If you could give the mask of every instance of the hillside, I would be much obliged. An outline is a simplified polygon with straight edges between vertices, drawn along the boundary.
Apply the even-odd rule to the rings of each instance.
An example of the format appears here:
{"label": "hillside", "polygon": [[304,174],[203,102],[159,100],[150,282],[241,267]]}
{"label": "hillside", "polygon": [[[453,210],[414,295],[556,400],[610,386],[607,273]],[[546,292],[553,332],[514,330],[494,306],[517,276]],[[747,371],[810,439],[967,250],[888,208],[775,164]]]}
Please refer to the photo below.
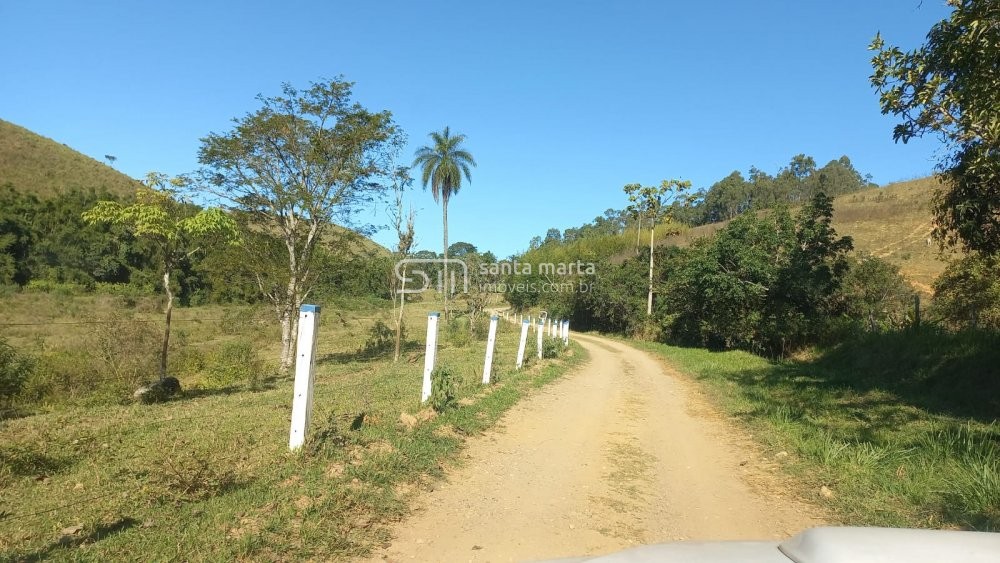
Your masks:
{"label": "hillside", "polygon": [[[840,196],[834,200],[834,226],[839,234],[853,237],[856,251],[872,253],[898,266],[914,287],[926,293],[931,293],[931,284],[945,268],[947,256],[942,256],[936,243],[928,240],[932,228],[931,199],[936,180],[930,177],[887,185]],[[726,223],[715,223],[694,228],[676,236],[664,240],[663,244],[687,245],[696,239],[717,232]]]}
{"label": "hillside", "polygon": [[39,135],[29,130],[0,119],[0,187],[10,185],[20,192],[28,192],[43,198],[47,198],[74,188],[103,190],[123,196],[133,194],[137,181],[108,166],[51,139]]}

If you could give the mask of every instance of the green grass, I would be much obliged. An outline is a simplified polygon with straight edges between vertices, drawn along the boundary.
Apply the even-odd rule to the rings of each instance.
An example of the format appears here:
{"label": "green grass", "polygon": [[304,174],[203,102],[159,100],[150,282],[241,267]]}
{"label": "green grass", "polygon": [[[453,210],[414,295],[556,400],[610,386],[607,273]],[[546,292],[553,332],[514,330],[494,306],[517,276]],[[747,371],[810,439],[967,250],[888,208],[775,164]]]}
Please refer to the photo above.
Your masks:
{"label": "green grass", "polygon": [[0,187],[9,183],[18,191],[35,195],[42,199],[74,189],[106,191],[124,197],[133,195],[137,186],[136,181],[112,168],[63,144],[39,135],[15,124],[0,119]]}
{"label": "green grass", "polygon": [[[0,559],[199,560],[341,558],[364,555],[389,539],[389,527],[405,515],[413,495],[432,486],[457,459],[465,438],[491,427],[508,408],[531,390],[554,379],[585,357],[576,344],[555,360],[533,361],[521,372],[512,372],[518,328],[501,323],[495,359],[498,382],[484,389],[480,384],[484,339],[459,337],[460,328],[441,335],[438,361],[459,377],[457,404],[433,419],[419,404],[423,360],[422,343],[426,313],[440,304],[422,301],[408,305],[411,340],[400,363],[358,353],[376,320],[389,321],[388,311],[374,302],[323,303],[310,440],[299,454],[286,451],[292,393],[289,379],[271,380],[258,392],[239,385],[221,388],[197,385],[197,372],[181,380],[188,390],[184,397],[157,405],[73,402],[42,407],[37,414],[0,422]],[[178,318],[191,318],[190,346],[203,337],[214,347],[229,338],[254,338],[266,360],[274,354],[272,328],[211,320],[231,312],[230,308],[179,309]],[[74,325],[55,325],[56,335],[17,334],[18,343],[47,340],[50,352],[57,342],[71,343]],[[75,305],[81,312],[118,306],[99,297],[84,297]],[[399,421],[403,411],[427,419],[408,431]],[[22,297],[24,309],[48,310],[45,299]]]}
{"label": "green grass", "polygon": [[[772,455],[783,450],[790,454],[783,463],[801,485],[801,496],[832,508],[844,524],[968,529],[1000,531],[1000,426],[995,422],[1000,409],[1000,336],[984,334],[951,334],[927,330],[917,333],[877,335],[857,339],[807,359],[774,363],[742,351],[716,352],[647,343],[636,344],[660,355],[705,385],[720,408],[749,427]],[[825,485],[835,493],[832,498],[821,497],[817,492]]]}

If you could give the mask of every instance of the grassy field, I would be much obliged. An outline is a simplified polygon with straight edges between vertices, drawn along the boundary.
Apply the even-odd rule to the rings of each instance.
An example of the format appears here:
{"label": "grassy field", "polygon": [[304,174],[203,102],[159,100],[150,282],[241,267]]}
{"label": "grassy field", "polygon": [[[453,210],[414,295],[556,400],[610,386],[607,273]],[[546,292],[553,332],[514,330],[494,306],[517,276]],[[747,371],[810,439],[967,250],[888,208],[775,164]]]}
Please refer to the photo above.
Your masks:
{"label": "grassy field", "polygon": [[15,124],[0,119],[0,188],[9,182],[16,190],[46,198],[75,188],[104,190],[122,196],[132,196],[137,186],[136,181],[101,162],[80,153],[63,144],[39,135]]}
{"label": "grassy field", "polygon": [[[497,383],[484,389],[480,384],[485,339],[471,337],[467,325],[441,331],[438,363],[459,377],[456,405],[437,416],[419,404],[426,313],[438,304],[420,301],[409,305],[410,341],[398,365],[384,352],[363,351],[377,321],[388,322],[389,314],[379,302],[323,303],[311,438],[301,453],[287,452],[292,391],[289,379],[263,379],[250,386],[245,380],[222,386],[211,377],[213,363],[228,341],[251,340],[265,372],[277,350],[273,343],[276,332],[262,312],[248,308],[202,307],[176,311],[177,326],[184,334],[171,356],[186,390],[183,397],[161,404],[145,406],[119,401],[105,393],[34,406],[39,413],[0,422],[0,560],[133,560],[275,560],[324,559],[363,555],[389,539],[388,527],[406,514],[412,494],[434,487],[448,465],[455,463],[464,438],[490,427],[516,400],[583,360],[583,350],[574,344],[558,358],[532,362],[521,372],[512,371],[517,339],[515,326],[501,323],[495,362]],[[25,325],[3,327],[11,343],[38,352],[84,354],[86,344],[99,341],[101,332],[126,332],[157,318],[155,303],[139,299],[129,309],[119,296],[65,296],[18,294],[5,297],[2,324],[45,318],[49,326]],[[401,423],[401,412],[418,420],[412,429]],[[105,319],[112,324],[53,324]]]}
{"label": "grassy field", "polygon": [[951,334],[927,330],[922,332],[869,336],[799,361],[773,363],[745,352],[715,352],[647,343],[635,344],[658,354],[703,384],[717,405],[748,428],[802,485],[801,496],[831,506],[844,524],[966,529],[1000,531],[1000,427],[996,422],[1000,409],[1000,337],[987,334]]}

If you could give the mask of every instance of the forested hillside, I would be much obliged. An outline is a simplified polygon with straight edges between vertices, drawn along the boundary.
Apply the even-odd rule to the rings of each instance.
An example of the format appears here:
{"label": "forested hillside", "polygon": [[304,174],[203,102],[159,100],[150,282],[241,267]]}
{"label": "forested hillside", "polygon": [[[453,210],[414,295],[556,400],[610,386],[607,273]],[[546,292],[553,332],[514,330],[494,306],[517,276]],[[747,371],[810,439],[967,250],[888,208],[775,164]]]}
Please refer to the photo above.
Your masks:
{"label": "forested hillside", "polygon": [[[0,285],[26,287],[44,291],[82,292],[95,290],[144,295],[163,291],[156,246],[137,238],[120,226],[87,223],[82,214],[101,200],[130,204],[144,184],[63,145],[0,119]],[[262,298],[257,282],[258,271],[225,245],[208,245],[181,259],[171,283],[181,305],[216,302],[254,303]],[[385,249],[351,230],[334,227],[326,233],[318,251],[317,277],[323,292],[352,292],[388,299],[386,281],[392,266]],[[201,207],[189,201],[183,204],[184,214],[194,215]],[[265,236],[259,243],[266,247],[276,242]]]}

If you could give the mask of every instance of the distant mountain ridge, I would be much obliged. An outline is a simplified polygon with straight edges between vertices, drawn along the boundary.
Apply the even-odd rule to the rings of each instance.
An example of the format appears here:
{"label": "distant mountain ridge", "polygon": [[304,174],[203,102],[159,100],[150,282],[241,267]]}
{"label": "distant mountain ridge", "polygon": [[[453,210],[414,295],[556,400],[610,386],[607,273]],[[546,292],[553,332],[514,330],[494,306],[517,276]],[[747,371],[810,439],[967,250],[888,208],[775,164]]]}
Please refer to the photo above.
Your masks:
{"label": "distant mountain ridge", "polygon": [[21,193],[29,193],[44,199],[75,189],[104,191],[123,197],[132,195],[139,182],[111,167],[56,141],[37,134],[23,127],[0,119],[0,189],[9,186]]}

